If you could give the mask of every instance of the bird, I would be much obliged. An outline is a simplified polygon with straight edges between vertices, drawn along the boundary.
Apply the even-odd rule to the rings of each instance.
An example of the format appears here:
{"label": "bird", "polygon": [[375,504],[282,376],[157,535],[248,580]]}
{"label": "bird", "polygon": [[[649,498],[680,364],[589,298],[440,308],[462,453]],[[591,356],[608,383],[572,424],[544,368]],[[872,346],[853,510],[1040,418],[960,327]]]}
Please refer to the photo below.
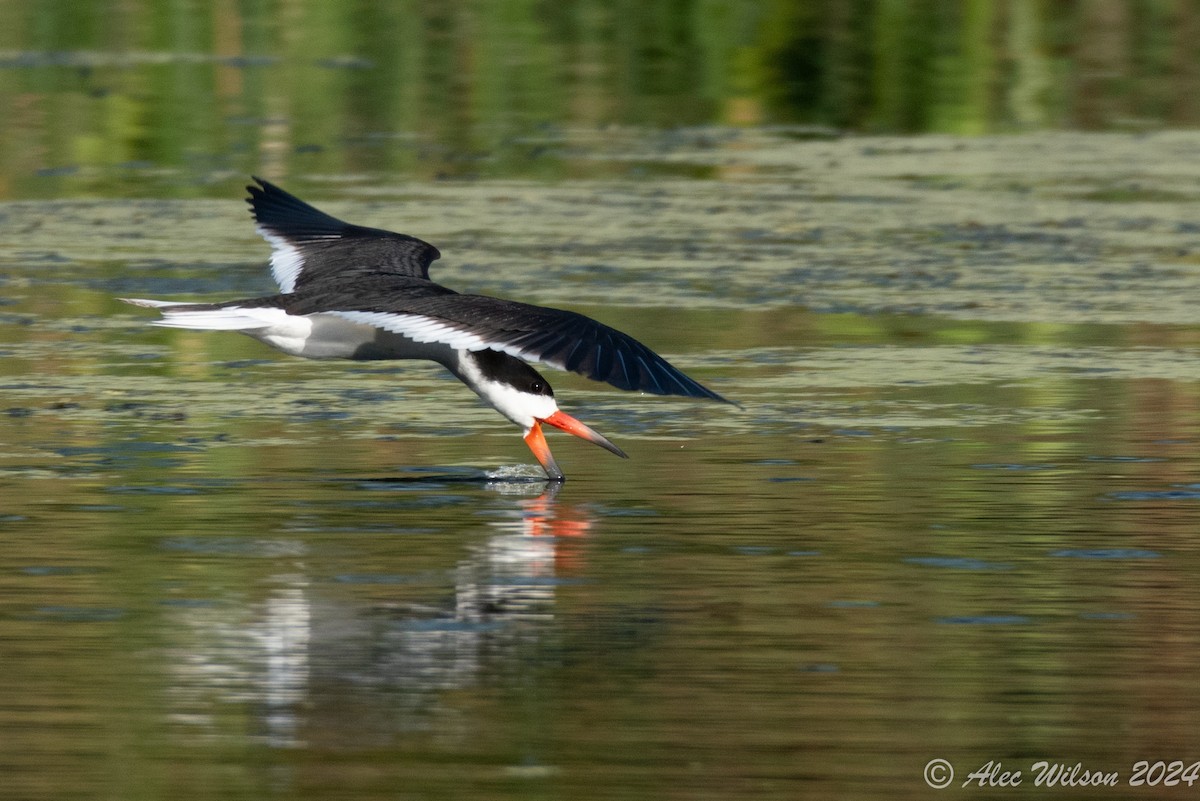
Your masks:
{"label": "bird", "polygon": [[507,419],[523,429],[523,438],[551,482],[566,480],[545,439],[543,424],[560,429],[627,459],[627,454],[606,438],[558,408],[551,384],[526,362],[533,361],[632,391],[733,403],[689,377],[636,339],[579,313],[482,295],[460,293],[430,280],[429,268],[441,255],[437,247],[410,235],[348,223],[325,213],[262,178],[253,175],[247,200],[258,232],[271,247],[270,269],[280,291],[272,295],[213,303],[119,297],[125,303],[157,310],[162,316],[151,325],[183,329],[237,331],[290,355],[316,359],[384,360],[401,359],[431,360],[443,366]]}

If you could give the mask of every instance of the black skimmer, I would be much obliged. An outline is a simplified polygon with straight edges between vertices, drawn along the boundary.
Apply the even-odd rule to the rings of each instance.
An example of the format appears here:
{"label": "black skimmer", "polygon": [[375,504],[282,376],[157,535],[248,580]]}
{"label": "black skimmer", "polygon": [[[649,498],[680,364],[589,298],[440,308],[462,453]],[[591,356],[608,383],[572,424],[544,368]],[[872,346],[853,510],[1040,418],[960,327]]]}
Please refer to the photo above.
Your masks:
{"label": "black skimmer", "polygon": [[550,384],[523,360],[534,360],[627,390],[731,402],[693,380],[634,338],[578,313],[478,295],[461,294],[429,280],[428,267],[441,256],[437,248],[415,237],[347,223],[324,213],[257,176],[248,199],[259,232],[272,247],[271,270],[280,294],[216,303],[123,299],[130,304],[157,309],[163,315],[153,325],[190,329],[239,331],[289,354],[314,359],[426,359],[441,364],[509,420],[523,428],[525,441],[551,480],[564,480],[545,440],[541,424],[551,425],[598,445],[625,459],[627,455],[602,435],[558,409]]}

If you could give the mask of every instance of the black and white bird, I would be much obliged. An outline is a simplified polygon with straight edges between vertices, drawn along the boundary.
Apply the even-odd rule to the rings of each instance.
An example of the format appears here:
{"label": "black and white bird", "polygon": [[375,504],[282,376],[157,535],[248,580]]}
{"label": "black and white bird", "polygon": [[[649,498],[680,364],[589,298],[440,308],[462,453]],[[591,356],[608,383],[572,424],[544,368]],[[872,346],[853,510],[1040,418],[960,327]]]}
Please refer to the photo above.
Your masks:
{"label": "black and white bird", "polygon": [[191,329],[239,331],[291,355],[315,359],[425,359],[443,365],[495,409],[523,429],[525,441],[552,481],[565,479],[549,450],[541,426],[546,423],[596,444],[625,459],[627,455],[612,442],[558,408],[551,387],[525,360],[534,360],[627,390],[729,401],[690,378],[634,338],[581,314],[480,295],[461,294],[429,280],[428,267],[441,256],[436,247],[412,236],[350,224],[326,214],[257,176],[248,199],[258,231],[272,247],[271,271],[281,293],[219,304],[122,298],[130,304],[157,309],[163,315],[153,325]]}

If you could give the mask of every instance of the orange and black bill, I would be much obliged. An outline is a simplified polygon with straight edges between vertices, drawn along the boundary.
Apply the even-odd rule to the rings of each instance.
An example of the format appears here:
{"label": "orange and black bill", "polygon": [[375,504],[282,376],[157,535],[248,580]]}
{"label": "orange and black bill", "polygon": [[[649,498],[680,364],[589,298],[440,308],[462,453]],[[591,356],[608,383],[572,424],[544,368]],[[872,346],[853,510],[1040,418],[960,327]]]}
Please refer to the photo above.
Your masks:
{"label": "orange and black bill", "polygon": [[540,424],[544,422],[602,447],[623,458],[629,458],[624,452],[606,438],[574,418],[561,411],[558,411],[546,418],[536,421],[525,437],[526,442],[551,480],[564,480],[565,476],[559,468],[550,451]]}

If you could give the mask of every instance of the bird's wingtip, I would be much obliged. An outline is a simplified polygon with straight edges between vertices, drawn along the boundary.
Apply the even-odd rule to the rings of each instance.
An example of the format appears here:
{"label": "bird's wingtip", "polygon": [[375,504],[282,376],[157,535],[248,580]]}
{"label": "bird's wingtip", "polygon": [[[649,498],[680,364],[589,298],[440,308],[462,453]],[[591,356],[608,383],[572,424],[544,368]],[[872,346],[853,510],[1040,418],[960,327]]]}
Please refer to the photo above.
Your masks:
{"label": "bird's wingtip", "polygon": [[257,198],[263,194],[271,184],[260,177],[252,174],[250,177],[254,183],[247,184],[245,188],[249,195],[246,199],[246,202],[253,205]]}
{"label": "bird's wingtip", "polygon": [[686,393],[687,397],[702,398],[713,400],[733,406],[744,411],[744,407],[740,402],[727,398],[713,390],[692,380],[693,385],[692,391]]}
{"label": "bird's wingtip", "polygon": [[744,405],[738,401],[727,398],[720,394],[706,387],[705,388],[711,398],[718,401],[735,407],[740,410],[745,410]]}
{"label": "bird's wingtip", "polygon": [[286,194],[277,186],[271,182],[255,174],[251,174],[250,178],[254,183],[247,184],[245,188],[249,196],[245,198],[246,202],[253,208],[255,204],[265,199],[268,195],[277,194]]}

